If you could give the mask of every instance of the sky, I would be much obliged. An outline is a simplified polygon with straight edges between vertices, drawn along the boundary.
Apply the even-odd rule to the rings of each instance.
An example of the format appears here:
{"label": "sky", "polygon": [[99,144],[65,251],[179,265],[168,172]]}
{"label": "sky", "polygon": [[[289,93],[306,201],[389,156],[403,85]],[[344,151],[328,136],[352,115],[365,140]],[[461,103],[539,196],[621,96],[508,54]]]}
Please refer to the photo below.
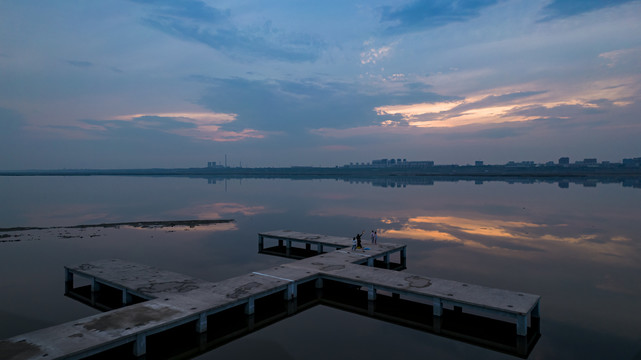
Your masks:
{"label": "sky", "polygon": [[244,167],[315,165],[330,166],[388,158],[431,160],[438,164],[473,164],[477,159],[493,165],[514,161],[555,162],[566,155],[573,161],[589,158],[616,162],[641,155],[641,0],[435,0],[299,1],[123,0],[85,1],[1,0],[0,5],[0,170],[73,168],[82,169],[205,167],[209,161]]}

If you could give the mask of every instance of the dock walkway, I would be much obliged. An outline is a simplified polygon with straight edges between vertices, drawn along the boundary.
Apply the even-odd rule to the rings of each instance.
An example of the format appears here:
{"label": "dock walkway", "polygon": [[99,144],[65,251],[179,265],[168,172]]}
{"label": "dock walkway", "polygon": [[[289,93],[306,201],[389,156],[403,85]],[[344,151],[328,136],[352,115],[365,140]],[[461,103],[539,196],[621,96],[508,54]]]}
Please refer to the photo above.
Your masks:
{"label": "dock walkway", "polygon": [[[368,250],[351,250],[351,238],[345,238],[288,231],[259,233],[259,252],[265,249],[265,241],[270,239],[287,243],[285,254],[290,254],[296,243],[313,246],[319,255],[213,283],[181,274],[116,259],[102,260],[65,267],[65,293],[74,291],[74,275],[89,279],[92,295],[105,288],[119,290],[124,307],[63,324],[21,335],[0,341],[0,356],[9,359],[79,359],[133,342],[133,352],[137,357],[146,354],[146,337],[189,323],[195,324],[195,330],[200,333],[208,331],[208,317],[240,306],[248,316],[254,314],[257,300],[270,296],[280,296],[287,301],[297,300],[299,286],[312,283],[314,287],[321,289],[326,281],[347,284],[366,290],[368,300],[375,304],[378,292],[391,293],[394,297],[432,303],[432,314],[416,315],[440,319],[444,308],[482,314],[486,316],[504,318],[516,324],[516,333],[521,337],[527,336],[529,327],[538,326],[540,297],[536,295],[491,288],[390,270],[392,256],[400,256],[399,266],[405,267],[406,245],[386,244],[368,245]],[[330,252],[323,252],[327,248],[337,249]],[[384,268],[375,267],[376,261]]]}

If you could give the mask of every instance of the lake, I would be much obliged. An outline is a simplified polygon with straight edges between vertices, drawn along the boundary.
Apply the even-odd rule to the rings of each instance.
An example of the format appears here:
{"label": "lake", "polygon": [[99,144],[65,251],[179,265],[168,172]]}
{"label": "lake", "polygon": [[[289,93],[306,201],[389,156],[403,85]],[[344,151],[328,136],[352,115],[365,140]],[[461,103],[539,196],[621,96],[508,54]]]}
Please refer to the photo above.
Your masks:
{"label": "lake", "polygon": [[[529,359],[641,359],[641,211],[641,189],[618,182],[599,183],[545,182],[532,179],[520,182],[492,181],[417,181],[309,179],[290,179],[84,176],[64,177],[17,176],[0,178],[0,227],[51,227],[137,221],[200,219],[231,219],[235,222],[190,228],[121,228],[51,229],[0,232],[0,339],[94,314],[99,312],[64,295],[64,266],[106,258],[119,258],[214,281],[251,272],[292,260],[257,253],[257,232],[283,229],[351,237],[362,231],[378,230],[379,242],[407,243],[407,272],[541,295],[541,336]],[[196,357],[200,359],[239,358],[254,354],[263,359],[290,359],[365,358],[512,359],[511,355],[328,307],[317,306]]]}

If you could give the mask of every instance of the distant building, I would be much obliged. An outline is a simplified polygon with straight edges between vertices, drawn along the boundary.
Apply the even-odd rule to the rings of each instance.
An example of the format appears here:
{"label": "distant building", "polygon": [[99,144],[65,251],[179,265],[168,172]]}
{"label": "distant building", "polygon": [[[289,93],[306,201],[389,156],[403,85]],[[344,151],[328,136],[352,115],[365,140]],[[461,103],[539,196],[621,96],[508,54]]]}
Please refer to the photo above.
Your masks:
{"label": "distant building", "polygon": [[413,167],[411,168],[421,167],[434,166],[434,161],[407,161],[407,159],[389,159],[383,158],[385,159],[380,159],[372,160],[371,165],[373,167]]}
{"label": "distant building", "polygon": [[430,167],[434,166],[434,161],[410,161],[406,162],[405,166],[414,168],[421,167]]}
{"label": "distant building", "polygon": [[587,165],[596,165],[597,163],[597,159],[595,158],[588,158],[584,159],[583,163]]}
{"label": "distant building", "polygon": [[641,157],[636,157],[638,158],[627,158],[622,160],[622,162],[623,166],[628,167],[641,167]]}
{"label": "distant building", "polygon": [[510,161],[504,166],[511,167],[535,167],[536,165],[534,161],[524,161],[518,162]]}
{"label": "distant building", "polygon": [[570,164],[570,160],[569,157],[561,157],[560,159],[559,157],[558,164],[561,165],[568,165]]}
{"label": "distant building", "polygon": [[482,161],[475,161],[475,166],[484,166],[484,162]]}

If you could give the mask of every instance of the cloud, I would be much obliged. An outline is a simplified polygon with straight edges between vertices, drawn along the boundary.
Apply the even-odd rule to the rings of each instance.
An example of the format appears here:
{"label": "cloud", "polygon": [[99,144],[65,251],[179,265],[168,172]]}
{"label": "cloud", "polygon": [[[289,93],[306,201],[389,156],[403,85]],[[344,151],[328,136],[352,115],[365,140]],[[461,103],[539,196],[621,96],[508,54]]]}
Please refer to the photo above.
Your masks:
{"label": "cloud", "polygon": [[641,60],[641,48],[628,48],[626,49],[619,49],[606,52],[599,54],[599,58],[607,60],[608,62],[606,66],[609,68],[623,68],[627,69],[632,68],[639,72]]}
{"label": "cloud", "polygon": [[[376,114],[375,108],[382,103],[394,104],[409,103],[417,101],[431,101],[448,98],[433,93],[422,91],[409,91],[402,87],[391,91],[381,88],[364,87],[357,83],[325,82],[313,79],[306,79],[297,81],[281,80],[252,80],[240,78],[217,78],[195,75],[190,79],[210,85],[205,94],[199,101],[200,105],[216,112],[238,114],[235,122],[228,124],[227,128],[245,127],[270,131],[286,131],[291,134],[306,134],[310,129],[327,128],[346,128],[379,124],[381,117]],[[392,113],[388,118],[396,118]]]}
{"label": "cloud", "polygon": [[119,119],[125,119],[129,118],[133,125],[139,128],[154,129],[181,136],[188,137],[195,139],[221,142],[238,141],[253,138],[264,138],[266,133],[251,129],[243,129],[239,131],[232,131],[222,129],[221,125],[233,122],[236,118],[236,114],[210,113],[165,113],[167,114],[141,115],[120,116]]}
{"label": "cloud", "polygon": [[149,136],[160,133],[180,136],[200,140],[222,142],[238,141],[253,138],[264,138],[268,133],[250,129],[242,129],[238,131],[224,130],[222,126],[235,120],[236,114],[212,113],[152,113],[148,114],[141,114],[123,115],[104,120],[96,120],[88,119],[80,121],[76,126],[50,126],[49,130],[73,138],[92,138],[99,137],[103,138],[116,137],[135,138],[141,136]]}
{"label": "cloud", "polygon": [[360,54],[361,60],[361,64],[376,64],[380,60],[390,55],[392,48],[392,44],[387,46],[382,46],[378,48],[369,48]]}
{"label": "cloud", "polygon": [[214,8],[201,1],[193,0],[178,2],[168,1],[132,0],[136,2],[151,6],[151,14],[141,19],[144,25],[179,39],[197,42],[222,52],[233,58],[240,58],[246,61],[261,60],[269,59],[290,62],[312,62],[317,60],[325,48],[325,43],[318,37],[310,34],[289,32],[275,27],[268,21],[261,25],[245,28],[239,28],[232,23],[231,11]]}
{"label": "cloud", "polygon": [[137,3],[155,6],[154,12],[159,15],[194,20],[198,21],[213,22],[224,20],[229,18],[230,14],[229,10],[222,10],[214,8],[199,0],[184,0],[180,1],[168,0],[129,0]]}
{"label": "cloud", "polygon": [[583,0],[579,1],[573,0],[553,0],[542,9],[542,13],[546,16],[540,21],[548,21],[570,17],[598,10],[606,8],[618,6],[636,0]]}
{"label": "cloud", "polygon": [[412,32],[444,26],[452,23],[463,22],[479,16],[482,10],[497,3],[499,0],[460,0],[456,1],[442,0],[417,0],[399,8],[385,7],[382,10],[381,22],[386,23],[391,23],[386,29],[387,33],[394,34]]}
{"label": "cloud", "polygon": [[382,115],[400,115],[403,122],[413,127],[436,128],[453,128],[474,125],[496,125],[514,122],[521,122],[551,118],[576,118],[583,115],[601,113],[615,106],[626,106],[632,103],[628,99],[636,91],[635,86],[607,86],[598,83],[590,89],[575,89],[576,93],[569,91],[563,94],[560,88],[555,91],[545,90],[535,90],[501,93],[477,94],[464,99],[453,101],[380,106],[376,108],[377,114]]}

